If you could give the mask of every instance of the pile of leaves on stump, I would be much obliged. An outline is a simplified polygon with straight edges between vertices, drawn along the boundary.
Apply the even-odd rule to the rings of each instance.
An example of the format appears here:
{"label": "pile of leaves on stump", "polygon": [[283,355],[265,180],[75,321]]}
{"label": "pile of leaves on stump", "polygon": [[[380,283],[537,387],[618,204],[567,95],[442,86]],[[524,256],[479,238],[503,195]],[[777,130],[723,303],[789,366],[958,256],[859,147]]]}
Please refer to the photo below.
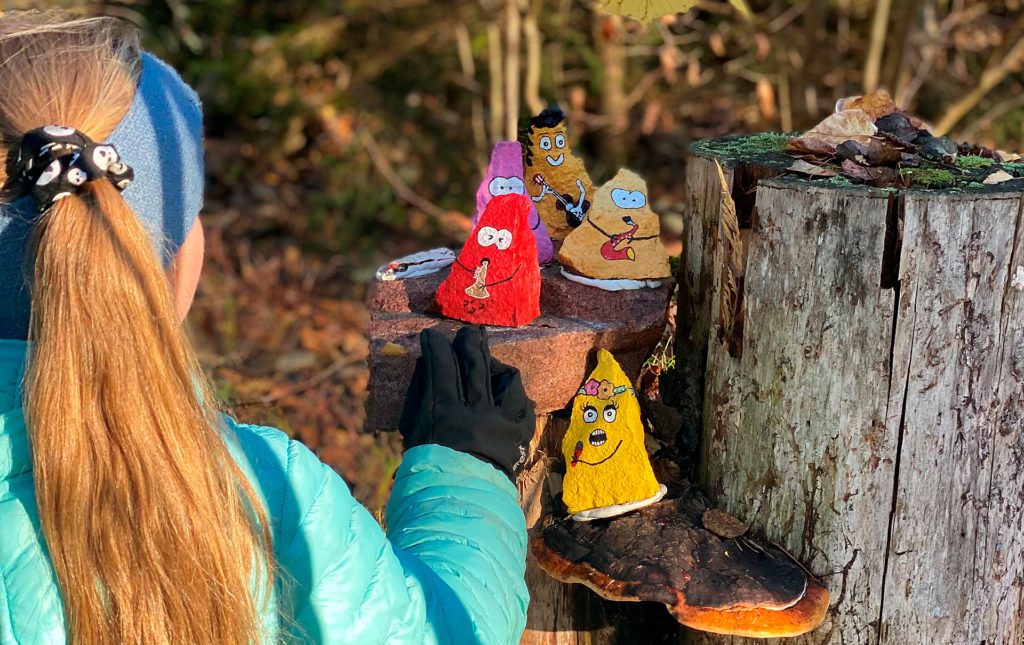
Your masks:
{"label": "pile of leaves on stump", "polygon": [[945,136],[934,136],[919,118],[900,109],[883,89],[872,94],[844,99],[837,102],[835,112],[805,134],[789,138],[786,152],[797,159],[786,170],[812,178],[844,178],[849,181],[879,188],[930,188],[960,190],[982,189],[989,186],[1024,178],[1024,164],[1019,162],[1022,156],[966,143],[957,144]]}

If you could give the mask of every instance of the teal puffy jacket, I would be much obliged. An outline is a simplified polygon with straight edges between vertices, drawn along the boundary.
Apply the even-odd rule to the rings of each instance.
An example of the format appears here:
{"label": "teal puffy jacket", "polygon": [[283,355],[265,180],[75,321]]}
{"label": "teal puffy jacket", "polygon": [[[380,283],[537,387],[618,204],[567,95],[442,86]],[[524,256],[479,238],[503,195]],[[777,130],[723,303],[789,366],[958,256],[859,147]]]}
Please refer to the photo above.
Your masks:
{"label": "teal puffy jacket", "polygon": [[[303,446],[274,429],[242,425],[228,418],[229,447],[263,499],[272,525],[274,555],[279,568],[273,601],[264,618],[271,640],[310,643],[504,644],[517,642],[525,626],[528,597],[525,585],[526,528],[515,488],[501,472],[477,459],[434,444],[407,451],[385,512],[388,535],[351,495],[344,481]],[[25,342],[0,340],[0,644],[59,644],[65,642],[61,599],[46,549],[40,538],[28,442],[19,401]]]}

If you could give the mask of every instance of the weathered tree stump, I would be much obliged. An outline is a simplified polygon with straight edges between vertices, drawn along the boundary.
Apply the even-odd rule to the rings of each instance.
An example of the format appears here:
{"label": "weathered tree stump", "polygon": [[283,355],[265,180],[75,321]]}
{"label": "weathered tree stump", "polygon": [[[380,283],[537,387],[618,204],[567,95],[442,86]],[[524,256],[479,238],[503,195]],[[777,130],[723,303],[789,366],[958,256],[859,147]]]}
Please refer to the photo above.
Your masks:
{"label": "weathered tree stump", "polygon": [[[1020,180],[972,193],[879,190],[782,176],[789,161],[777,152],[758,152],[732,141],[700,144],[688,167],[689,214],[680,280],[678,354],[684,385],[681,405],[691,426],[701,426],[701,482],[714,501],[778,543],[825,581],[834,602],[824,626],[793,643],[1020,643],[1024,638],[1024,228]],[[720,160],[737,208],[735,222],[724,209],[716,159]],[[733,643],[739,639],[691,633],[683,639],[692,643]]]}

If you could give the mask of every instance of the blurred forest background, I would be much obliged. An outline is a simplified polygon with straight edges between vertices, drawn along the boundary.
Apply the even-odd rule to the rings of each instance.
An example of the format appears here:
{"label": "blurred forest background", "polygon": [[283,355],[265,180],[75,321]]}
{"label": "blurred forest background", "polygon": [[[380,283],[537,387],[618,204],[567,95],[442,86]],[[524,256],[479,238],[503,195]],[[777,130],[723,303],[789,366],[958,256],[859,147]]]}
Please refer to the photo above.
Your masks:
{"label": "blurred forest background", "polygon": [[337,468],[371,510],[381,507],[401,450],[396,436],[367,436],[360,432],[367,379],[364,292],[377,264],[403,253],[460,242],[468,232],[475,194],[493,140],[513,136],[518,121],[555,103],[569,114],[571,136],[597,182],[626,164],[648,178],[653,202],[669,230],[679,234],[686,147],[695,139],[768,130],[805,130],[830,112],[836,99],[880,87],[889,89],[899,105],[922,116],[936,132],[1006,150],[1020,150],[1024,129],[1024,12],[1021,0],[700,0],[692,11],[648,24],[605,15],[594,0],[202,0],[59,0],[52,2],[4,2],[7,8],[61,8],[122,16],[141,27],[145,47],[170,61],[203,97],[206,120],[208,262],[198,301],[190,320],[210,372],[238,417],[278,426],[316,448],[323,459]]}

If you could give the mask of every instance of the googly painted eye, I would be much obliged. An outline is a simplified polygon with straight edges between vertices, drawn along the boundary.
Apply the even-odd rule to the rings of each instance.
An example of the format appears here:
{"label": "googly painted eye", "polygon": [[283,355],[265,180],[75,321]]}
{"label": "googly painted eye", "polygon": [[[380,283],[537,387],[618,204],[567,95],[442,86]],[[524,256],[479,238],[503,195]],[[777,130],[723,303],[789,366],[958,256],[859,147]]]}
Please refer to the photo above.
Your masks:
{"label": "googly painted eye", "polygon": [[503,251],[508,249],[512,245],[513,236],[511,232],[506,229],[497,230],[495,245],[498,249]]}
{"label": "googly painted eye", "polygon": [[[494,177],[488,185],[488,189],[492,196],[497,196],[517,192],[523,192],[524,189],[522,181],[515,177]],[[516,182],[518,182],[519,190],[515,190]]]}
{"label": "googly painted eye", "polygon": [[566,147],[566,140],[564,134],[557,134],[554,140],[555,146],[560,149]]}
{"label": "googly painted eye", "polygon": [[589,423],[593,423],[597,421],[598,417],[597,409],[591,406],[587,406],[583,412],[583,416],[584,422]]}
{"label": "googly painted eye", "polygon": [[609,406],[604,409],[603,414],[604,421],[608,423],[613,423],[617,416],[617,408],[613,406]]}
{"label": "googly painted eye", "polygon": [[488,247],[494,245],[497,240],[498,231],[494,228],[489,226],[485,226],[478,231],[477,238],[477,242],[483,247]]}
{"label": "googly painted eye", "polygon": [[539,142],[539,146],[542,150],[547,151],[551,150],[552,146],[551,136],[545,135],[540,138]]}
{"label": "googly painted eye", "polygon": [[516,194],[526,194],[524,181],[518,177],[506,177],[509,192]]}
{"label": "googly painted eye", "polygon": [[631,191],[626,189],[616,188],[611,191],[611,199],[616,206],[623,209],[637,209],[642,208],[646,205],[647,201],[646,197],[642,191]]}

